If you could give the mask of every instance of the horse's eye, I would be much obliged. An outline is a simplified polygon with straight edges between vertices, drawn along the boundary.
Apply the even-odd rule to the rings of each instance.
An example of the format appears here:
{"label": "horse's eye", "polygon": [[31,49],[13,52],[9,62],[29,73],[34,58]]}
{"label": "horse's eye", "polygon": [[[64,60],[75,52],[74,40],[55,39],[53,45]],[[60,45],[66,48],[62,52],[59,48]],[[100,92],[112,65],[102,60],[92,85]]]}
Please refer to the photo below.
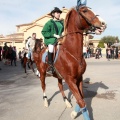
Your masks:
{"label": "horse's eye", "polygon": [[84,14],[85,13],[89,10],[83,10]]}

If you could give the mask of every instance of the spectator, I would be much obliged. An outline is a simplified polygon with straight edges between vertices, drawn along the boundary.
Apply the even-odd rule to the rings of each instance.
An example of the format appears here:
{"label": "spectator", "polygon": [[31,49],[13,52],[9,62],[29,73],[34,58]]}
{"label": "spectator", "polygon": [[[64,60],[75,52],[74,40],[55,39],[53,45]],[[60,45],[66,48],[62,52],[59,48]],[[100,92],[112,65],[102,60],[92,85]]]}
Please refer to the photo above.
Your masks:
{"label": "spectator", "polygon": [[99,59],[99,48],[97,47],[95,51],[95,59]]}
{"label": "spectator", "polygon": [[87,48],[84,44],[83,49],[83,54],[84,58],[87,58]]}
{"label": "spectator", "polygon": [[91,50],[90,52],[90,47],[87,47],[87,58],[90,58],[90,54]]}
{"label": "spectator", "polygon": [[111,47],[111,58],[114,59],[114,49],[115,48]]}
{"label": "spectator", "polygon": [[1,58],[2,54],[1,56],[2,51],[2,47],[0,45],[0,62],[2,60]]}
{"label": "spectator", "polygon": [[21,58],[21,53],[22,55],[21,49],[18,54],[19,58],[20,60]]}
{"label": "spectator", "polygon": [[100,46],[99,51],[99,56],[103,57],[102,56],[102,50]]}
{"label": "spectator", "polygon": [[116,54],[115,56],[117,56],[114,58],[118,59],[118,47],[116,47],[116,52],[115,50]]}
{"label": "spectator", "polygon": [[111,49],[109,47],[107,50],[108,58],[109,61],[111,57]]}
{"label": "spectator", "polygon": [[13,48],[11,55],[11,67],[12,65],[13,60],[14,62],[15,67],[16,65],[16,52]]}

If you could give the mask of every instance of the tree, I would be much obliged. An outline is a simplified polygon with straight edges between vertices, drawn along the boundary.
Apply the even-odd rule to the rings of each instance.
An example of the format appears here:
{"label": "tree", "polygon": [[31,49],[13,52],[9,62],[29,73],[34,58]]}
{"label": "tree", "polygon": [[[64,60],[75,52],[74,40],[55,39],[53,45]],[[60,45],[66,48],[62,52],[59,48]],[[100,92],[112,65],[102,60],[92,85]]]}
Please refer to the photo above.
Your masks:
{"label": "tree", "polygon": [[104,43],[103,41],[99,41],[98,47],[105,48]]}
{"label": "tree", "polygon": [[101,41],[108,44],[109,43],[113,44],[120,41],[118,37],[119,36],[103,36],[105,37],[101,38]]}

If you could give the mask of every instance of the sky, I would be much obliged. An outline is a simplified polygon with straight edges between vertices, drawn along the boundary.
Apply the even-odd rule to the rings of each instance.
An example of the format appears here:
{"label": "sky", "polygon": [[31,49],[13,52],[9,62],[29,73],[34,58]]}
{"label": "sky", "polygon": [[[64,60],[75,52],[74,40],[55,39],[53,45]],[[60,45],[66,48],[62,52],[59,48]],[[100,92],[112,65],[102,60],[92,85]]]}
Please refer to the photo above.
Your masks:
{"label": "sky", "polygon": [[[50,12],[54,7],[59,7],[61,10],[63,6],[69,9],[75,6],[76,6],[77,0],[11,0],[0,0],[0,34],[6,35],[11,34],[16,32],[16,25],[22,24],[29,23],[33,21]],[[87,6],[91,8],[95,13],[105,20],[107,24],[107,28],[103,33],[102,35],[95,35],[94,38],[99,39],[105,36],[111,35],[112,36],[118,36],[120,40],[120,0],[87,0]]]}

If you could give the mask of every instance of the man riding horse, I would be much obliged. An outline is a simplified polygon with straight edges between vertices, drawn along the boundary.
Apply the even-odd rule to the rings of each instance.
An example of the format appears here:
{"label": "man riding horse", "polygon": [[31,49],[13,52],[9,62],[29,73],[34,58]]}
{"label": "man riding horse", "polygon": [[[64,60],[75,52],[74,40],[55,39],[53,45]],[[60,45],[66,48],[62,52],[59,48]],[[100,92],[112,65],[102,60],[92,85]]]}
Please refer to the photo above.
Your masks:
{"label": "man riding horse", "polygon": [[57,39],[60,38],[61,35],[64,29],[63,21],[61,20],[60,19],[60,15],[62,12],[59,8],[55,7],[51,12],[50,15],[51,15],[53,19],[50,19],[44,26],[42,30],[42,32],[41,32],[44,37],[44,42],[47,47],[48,45],[48,63],[50,66],[50,68],[48,72],[51,74],[53,74],[53,52],[54,46],[57,42]]}
{"label": "man riding horse", "polygon": [[[98,16],[94,14],[94,12],[87,7],[86,8],[86,3],[84,4],[79,0],[78,0],[76,8],[72,8],[67,14],[64,23],[64,38],[60,47],[59,53],[57,59],[54,64],[55,71],[56,69],[62,77],[60,77],[55,73],[52,75],[58,79],[58,85],[61,93],[63,97],[67,104],[65,105],[71,107],[71,105],[66,96],[63,90],[63,85],[62,80],[64,79],[67,84],[68,85],[76,100],[76,105],[74,110],[71,114],[71,117],[74,118],[77,116],[78,112],[82,112],[84,119],[85,120],[90,120],[86,105],[84,98],[83,89],[83,75],[86,69],[86,63],[84,58],[83,57],[83,34],[85,30],[90,30],[96,33],[101,33],[105,30],[106,26],[105,22],[98,17]],[[42,35],[44,36],[44,42],[48,47],[48,64],[50,65],[51,71],[52,73],[53,71],[53,48],[56,43],[58,38],[60,38],[61,35],[63,31],[63,25],[61,21],[59,19],[62,12],[60,9],[55,7],[53,11],[51,11],[51,15],[53,18],[46,23],[42,31]],[[38,70],[39,68],[41,85],[43,92],[44,107],[48,107],[48,101],[46,93],[46,83],[45,85],[46,71],[49,67],[46,63],[42,58],[46,59],[46,48],[39,53]]]}
{"label": "man riding horse", "polygon": [[28,59],[30,62],[30,57],[33,62],[33,51],[35,44],[36,37],[36,33],[33,33],[31,38],[30,36],[26,44],[26,49],[28,49]]}

